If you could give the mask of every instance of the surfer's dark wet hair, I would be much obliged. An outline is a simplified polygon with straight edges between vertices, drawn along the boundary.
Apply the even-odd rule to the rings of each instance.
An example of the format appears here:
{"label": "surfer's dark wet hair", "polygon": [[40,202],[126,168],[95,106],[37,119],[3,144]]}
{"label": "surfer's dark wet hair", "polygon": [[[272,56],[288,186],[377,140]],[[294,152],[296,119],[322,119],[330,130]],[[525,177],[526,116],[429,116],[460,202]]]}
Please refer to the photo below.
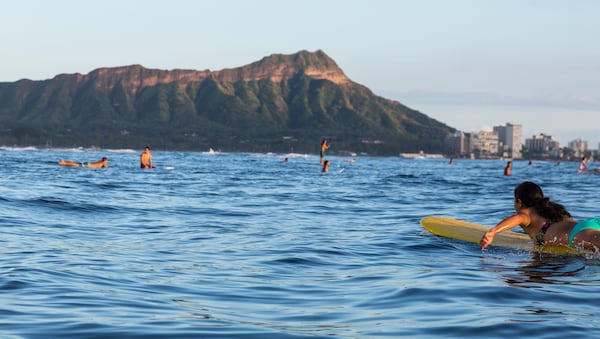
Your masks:
{"label": "surfer's dark wet hair", "polygon": [[514,195],[515,199],[520,201],[526,207],[533,207],[538,214],[552,222],[560,221],[566,218],[570,218],[571,214],[566,209],[563,205],[551,201],[548,197],[544,197],[543,191],[540,186],[532,182],[527,181],[522,183],[515,188]]}

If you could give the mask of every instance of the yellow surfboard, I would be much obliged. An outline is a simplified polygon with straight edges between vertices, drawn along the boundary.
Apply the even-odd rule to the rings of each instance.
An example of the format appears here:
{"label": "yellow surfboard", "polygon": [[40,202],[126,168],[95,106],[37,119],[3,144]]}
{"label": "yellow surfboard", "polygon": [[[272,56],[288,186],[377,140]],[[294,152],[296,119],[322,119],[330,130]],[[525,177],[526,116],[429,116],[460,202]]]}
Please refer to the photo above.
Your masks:
{"label": "yellow surfboard", "polygon": [[[461,240],[473,243],[479,243],[484,233],[490,229],[489,227],[460,220],[444,217],[429,216],[421,219],[421,226],[432,234],[444,237]],[[506,231],[496,235],[491,246],[497,246],[521,250],[525,250],[555,254],[581,254],[575,249],[567,246],[547,244],[543,246],[534,245],[528,235],[511,231]]]}

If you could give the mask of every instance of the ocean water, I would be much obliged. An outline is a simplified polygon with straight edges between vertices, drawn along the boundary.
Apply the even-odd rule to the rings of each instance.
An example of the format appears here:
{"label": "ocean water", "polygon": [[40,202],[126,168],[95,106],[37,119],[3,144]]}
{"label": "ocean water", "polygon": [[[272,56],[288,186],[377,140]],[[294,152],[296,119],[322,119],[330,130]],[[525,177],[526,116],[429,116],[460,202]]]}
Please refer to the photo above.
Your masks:
{"label": "ocean water", "polygon": [[[317,155],[302,155],[153,152],[156,170],[138,169],[139,150],[61,150],[5,149],[0,150],[0,313],[0,338],[163,338],[330,338],[533,337],[537,338],[596,337],[600,335],[600,259],[574,256],[555,256],[493,247],[483,252],[477,245],[433,236],[422,229],[419,220],[428,215],[443,215],[491,226],[512,212],[513,187],[524,180],[539,182],[549,197],[564,204],[577,219],[600,216],[598,197],[599,175],[576,174],[577,163],[533,162],[515,161],[511,178],[502,176],[505,160],[457,160],[450,166],[447,159],[416,159],[330,156],[330,173],[321,173]],[[109,169],[69,168],[57,166],[58,160],[93,161],[108,156]]]}

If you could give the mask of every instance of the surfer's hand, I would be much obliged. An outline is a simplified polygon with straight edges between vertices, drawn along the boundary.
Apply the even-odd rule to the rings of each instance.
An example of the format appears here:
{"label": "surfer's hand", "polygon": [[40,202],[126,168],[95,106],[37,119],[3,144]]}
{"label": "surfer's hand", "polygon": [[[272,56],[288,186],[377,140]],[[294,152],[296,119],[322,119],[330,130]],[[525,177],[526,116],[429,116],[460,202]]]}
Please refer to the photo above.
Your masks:
{"label": "surfer's hand", "polygon": [[480,246],[483,250],[484,249],[489,246],[492,242],[494,237],[494,233],[487,231],[483,236],[480,241]]}

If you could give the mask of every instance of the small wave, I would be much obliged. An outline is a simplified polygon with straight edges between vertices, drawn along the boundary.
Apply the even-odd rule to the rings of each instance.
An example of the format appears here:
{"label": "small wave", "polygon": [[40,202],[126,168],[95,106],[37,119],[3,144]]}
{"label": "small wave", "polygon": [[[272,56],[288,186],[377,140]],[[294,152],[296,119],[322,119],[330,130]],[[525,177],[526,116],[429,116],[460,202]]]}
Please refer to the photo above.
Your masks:
{"label": "small wave", "polygon": [[286,157],[295,158],[305,158],[316,157],[316,156],[308,154],[294,153],[290,153],[285,155]]}
{"label": "small wave", "polygon": [[316,266],[320,266],[328,264],[320,260],[296,257],[286,257],[288,258],[283,258],[272,261],[273,262],[279,264],[287,264],[292,265],[309,266],[309,267]]}
{"label": "small wave", "polygon": [[53,198],[37,198],[26,201],[26,203],[35,206],[45,208],[51,208],[55,210],[72,211],[80,211],[92,213],[108,212],[117,210],[117,208],[109,206],[105,206],[96,204],[84,203],[75,203],[57,199]]}
{"label": "small wave", "polygon": [[107,152],[114,153],[136,153],[140,152],[138,150],[130,149],[106,149]]}
{"label": "small wave", "polygon": [[65,152],[80,153],[90,151],[82,147],[75,147],[73,148],[52,148],[48,149],[48,150],[56,152]]}
{"label": "small wave", "polygon": [[15,290],[21,290],[29,286],[29,283],[23,281],[17,280],[9,280],[0,284],[0,291]]}
{"label": "small wave", "polygon": [[0,146],[0,150],[9,151],[18,151],[16,152],[25,151],[36,151],[40,150],[36,147],[32,146],[25,147],[7,146]]}
{"label": "small wave", "polygon": [[84,182],[83,184],[88,186],[100,189],[104,189],[108,190],[113,189],[124,189],[128,186],[118,184],[116,183],[94,183]]}

